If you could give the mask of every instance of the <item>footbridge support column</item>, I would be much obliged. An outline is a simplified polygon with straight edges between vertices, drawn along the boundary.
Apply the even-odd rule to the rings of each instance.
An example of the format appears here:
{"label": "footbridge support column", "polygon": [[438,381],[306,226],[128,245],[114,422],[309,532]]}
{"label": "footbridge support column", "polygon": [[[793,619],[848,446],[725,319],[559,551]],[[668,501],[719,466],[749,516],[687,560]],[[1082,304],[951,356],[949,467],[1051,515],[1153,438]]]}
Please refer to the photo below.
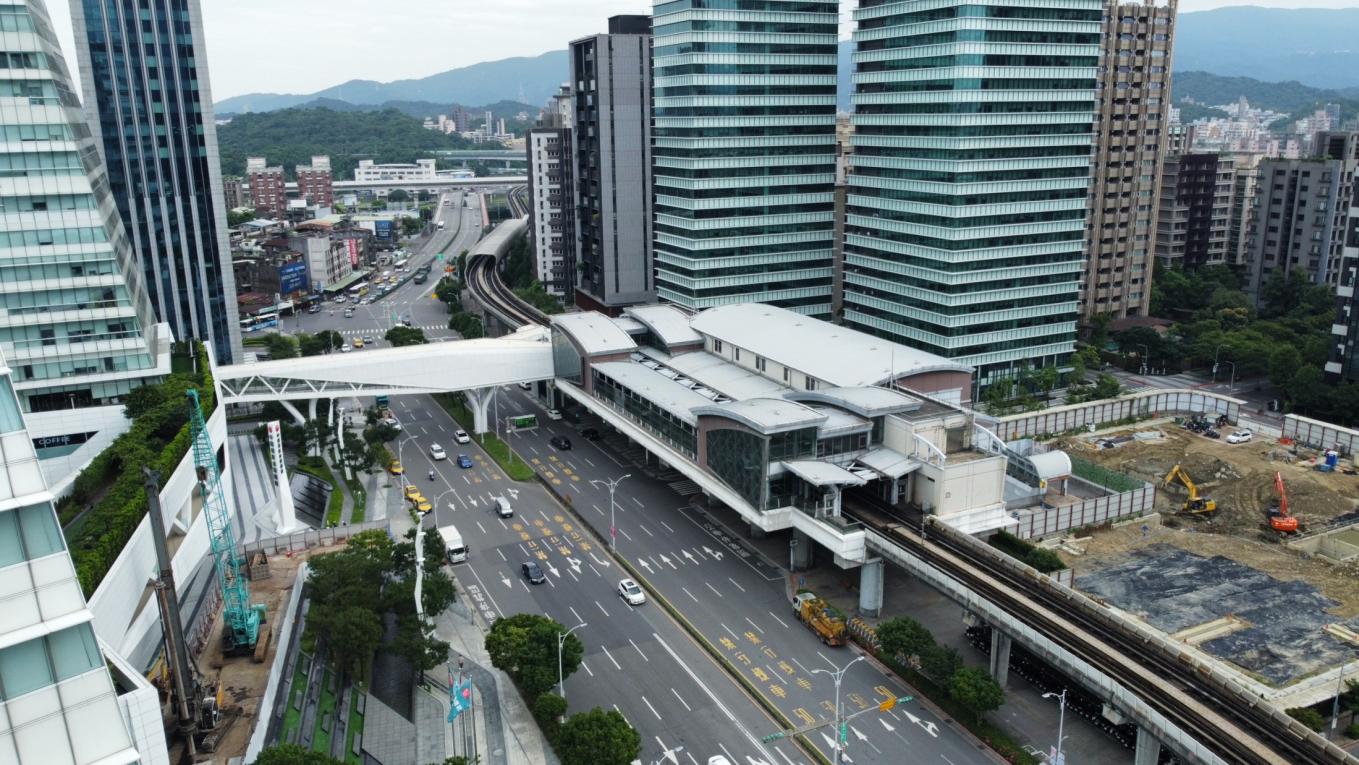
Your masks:
{"label": "footbridge support column", "polygon": [[1158,765],[1161,745],[1155,735],[1146,728],[1138,726],[1137,733],[1134,765]]}
{"label": "footbridge support column", "polygon": [[279,404],[288,412],[291,414],[296,425],[305,425],[306,420],[301,413],[291,401],[287,400],[279,400]]}
{"label": "footbridge support column", "polygon": [[1003,689],[1007,686],[1009,662],[1012,642],[1010,637],[994,627],[991,632],[990,673],[998,685]]}
{"label": "footbridge support column", "polygon": [[805,570],[811,567],[813,556],[813,540],[805,534],[794,529],[790,543],[790,569],[794,571]]}
{"label": "footbridge support column", "polygon": [[879,558],[871,558],[866,560],[860,569],[861,574],[859,610],[861,615],[872,618],[879,616],[883,603],[885,568],[883,560]]}
{"label": "footbridge support column", "polygon": [[485,433],[490,429],[488,423],[488,411],[495,394],[495,388],[469,389],[463,392],[469,409],[473,416],[473,431],[477,434]]}

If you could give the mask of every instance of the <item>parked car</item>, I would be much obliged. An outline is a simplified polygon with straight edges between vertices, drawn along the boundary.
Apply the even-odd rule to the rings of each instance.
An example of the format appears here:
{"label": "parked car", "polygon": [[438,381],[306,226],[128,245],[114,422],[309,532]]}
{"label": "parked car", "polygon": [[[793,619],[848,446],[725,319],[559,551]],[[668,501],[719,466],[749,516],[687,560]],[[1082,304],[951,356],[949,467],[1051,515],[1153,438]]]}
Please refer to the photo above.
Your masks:
{"label": "parked car", "polygon": [[558,421],[563,419],[562,413],[557,409],[553,408],[547,410],[546,415],[550,420],[556,420]]}
{"label": "parked car", "polygon": [[353,318],[354,314],[354,310],[347,308],[343,314],[343,318]]}
{"label": "parked car", "polygon": [[527,391],[531,389],[531,383],[524,381],[520,381],[522,382],[517,383],[518,387],[523,390]]}
{"label": "parked car", "polygon": [[418,498],[423,498],[421,490],[416,485],[412,484],[406,486],[404,490],[404,496],[409,500],[414,500]]}
{"label": "parked car", "polygon": [[353,339],[352,346],[355,349],[362,349],[365,345],[363,337],[356,337]]}
{"label": "parked car", "polygon": [[404,473],[404,468],[400,461],[396,460],[393,460],[389,463],[388,468],[389,472],[393,475],[400,475]]}
{"label": "parked car", "polygon": [[581,436],[587,440],[596,440],[601,436],[596,428],[586,428],[581,431]]}
{"label": "parked car", "polygon": [[403,430],[401,423],[395,417],[390,417],[381,419],[381,423],[399,432]]}
{"label": "parked car", "polygon": [[422,497],[415,505],[415,508],[420,515],[424,515],[432,511],[433,507],[429,500]]}
{"label": "parked car", "polygon": [[1226,439],[1229,444],[1236,444],[1245,443],[1251,441],[1253,437],[1253,432],[1247,428],[1242,430],[1238,430],[1228,435]]}
{"label": "parked car", "polygon": [[430,448],[430,455],[435,460],[441,460],[446,459],[447,455],[442,446],[438,444],[432,444]]}
{"label": "parked car", "polygon": [[348,345],[342,345],[340,349],[340,353],[347,353],[352,352],[353,349]]}
{"label": "parked car", "polygon": [[363,336],[362,339],[365,344],[371,344],[374,342],[374,338],[371,336]]}
{"label": "parked car", "polygon": [[468,455],[460,454],[457,458],[457,463],[459,468],[466,469],[472,468],[474,464],[472,459]]}
{"label": "parked car", "polygon": [[549,439],[549,443],[555,448],[563,451],[571,449],[571,442],[568,438],[561,436],[555,436]]}
{"label": "parked car", "polygon": [[619,595],[630,605],[642,605],[646,600],[645,592],[642,589],[635,581],[629,578],[625,578],[619,582],[617,590]]}
{"label": "parked car", "polygon": [[471,442],[470,436],[463,430],[460,429],[455,431],[454,436],[455,442],[459,444],[466,444]]}
{"label": "parked car", "polygon": [[542,570],[537,563],[531,561],[521,564],[521,570],[523,575],[529,583],[535,585],[545,583],[546,577]]}

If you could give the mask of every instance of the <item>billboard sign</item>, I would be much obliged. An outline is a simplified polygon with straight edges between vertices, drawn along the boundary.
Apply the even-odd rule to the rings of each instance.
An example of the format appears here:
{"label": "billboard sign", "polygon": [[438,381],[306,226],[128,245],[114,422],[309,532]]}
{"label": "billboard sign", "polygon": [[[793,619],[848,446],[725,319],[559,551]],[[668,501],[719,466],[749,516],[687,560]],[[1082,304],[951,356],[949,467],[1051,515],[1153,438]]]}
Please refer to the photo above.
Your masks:
{"label": "billboard sign", "polygon": [[390,220],[384,220],[380,219],[375,221],[375,234],[376,238],[386,241],[392,241],[393,237],[394,221]]}
{"label": "billboard sign", "polygon": [[307,270],[305,262],[300,261],[279,266],[280,294],[291,294],[305,290],[307,283]]}

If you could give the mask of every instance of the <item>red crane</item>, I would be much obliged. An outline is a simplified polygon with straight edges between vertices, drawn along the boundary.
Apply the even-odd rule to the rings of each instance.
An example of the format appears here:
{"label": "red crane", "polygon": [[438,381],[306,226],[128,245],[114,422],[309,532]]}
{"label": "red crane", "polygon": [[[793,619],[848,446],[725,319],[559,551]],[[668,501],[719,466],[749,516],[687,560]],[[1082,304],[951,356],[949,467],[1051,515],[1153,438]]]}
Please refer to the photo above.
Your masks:
{"label": "red crane", "polygon": [[1289,515],[1287,498],[1283,479],[1280,472],[1276,471],[1274,482],[1274,486],[1279,499],[1279,505],[1277,509],[1271,508],[1268,512],[1270,528],[1276,532],[1283,534],[1297,533],[1299,526],[1298,519]]}

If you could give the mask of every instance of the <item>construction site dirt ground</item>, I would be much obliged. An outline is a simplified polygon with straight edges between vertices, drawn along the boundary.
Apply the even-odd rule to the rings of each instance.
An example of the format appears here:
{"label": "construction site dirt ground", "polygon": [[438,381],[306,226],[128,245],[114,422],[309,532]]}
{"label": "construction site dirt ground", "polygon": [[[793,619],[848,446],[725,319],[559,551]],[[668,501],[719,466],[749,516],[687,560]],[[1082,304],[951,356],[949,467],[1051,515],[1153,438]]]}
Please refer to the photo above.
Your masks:
{"label": "construction site dirt ground", "polygon": [[[321,547],[305,552],[273,556],[268,562],[270,578],[251,581],[251,602],[265,604],[267,624],[261,625],[261,634],[267,628],[272,638],[263,662],[256,663],[251,656],[225,657],[221,651],[223,622],[220,606],[205,647],[196,660],[196,666],[207,682],[220,682],[224,710],[229,712],[233,707],[240,707],[240,714],[217,746],[212,762],[227,762],[229,758],[243,756],[255,724],[260,702],[266,690],[269,670],[282,647],[278,644],[280,610],[286,607],[295,583],[298,567],[311,555],[329,552],[334,548]],[[179,741],[172,744],[172,756],[180,751]]]}
{"label": "construction site dirt ground", "polygon": [[[1291,608],[1254,614],[1264,623],[1203,644],[1204,650],[1229,660],[1270,684],[1284,684],[1326,669],[1347,654],[1353,659],[1359,656],[1328,637],[1316,640],[1317,620],[1355,623],[1359,616],[1359,562],[1335,563],[1285,547],[1267,527],[1266,512],[1275,502],[1274,471],[1284,478],[1290,511],[1307,528],[1355,511],[1359,498],[1359,477],[1340,473],[1320,473],[1311,469],[1311,451],[1293,454],[1289,447],[1267,440],[1237,445],[1192,434],[1169,422],[1107,434],[1100,438],[1158,429],[1165,437],[1150,441],[1129,441],[1114,449],[1099,449],[1096,440],[1065,438],[1054,446],[1114,471],[1155,484],[1161,523],[1137,523],[1095,532],[1071,550],[1057,549],[1076,575],[1077,587],[1099,593],[1111,603],[1171,633],[1186,626],[1177,610],[1196,611],[1190,602],[1169,595],[1172,590],[1200,605],[1204,621],[1252,606],[1250,587],[1264,606],[1281,599],[1291,601]],[[1177,464],[1187,471],[1202,495],[1217,500],[1218,512],[1211,518],[1176,516],[1186,492],[1161,487],[1162,478]],[[1293,662],[1287,671],[1271,669],[1275,662]],[[1159,587],[1166,597],[1153,597]]]}

